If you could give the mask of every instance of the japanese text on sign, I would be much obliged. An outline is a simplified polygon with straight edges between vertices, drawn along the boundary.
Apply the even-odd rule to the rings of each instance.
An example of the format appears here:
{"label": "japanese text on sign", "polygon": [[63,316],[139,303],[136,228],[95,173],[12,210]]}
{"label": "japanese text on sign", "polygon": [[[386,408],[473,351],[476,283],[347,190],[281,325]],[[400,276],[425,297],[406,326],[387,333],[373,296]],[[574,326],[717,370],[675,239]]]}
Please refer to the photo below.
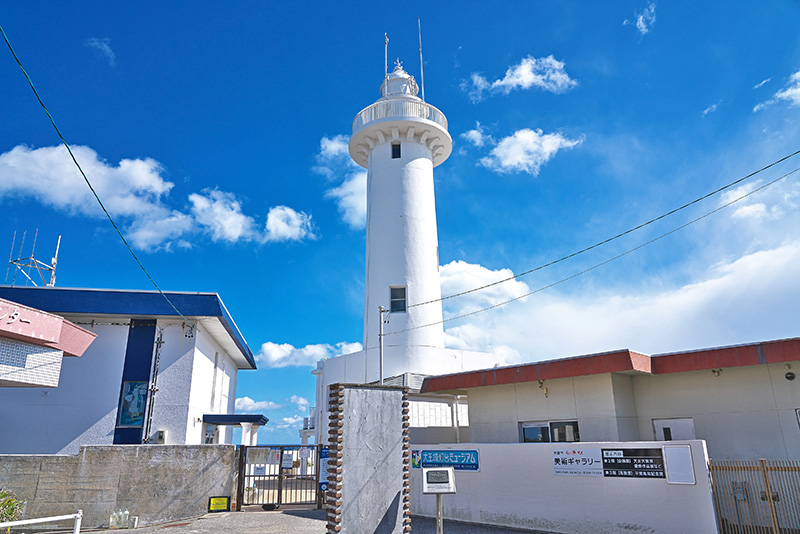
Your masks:
{"label": "japanese text on sign", "polygon": [[453,467],[455,470],[468,471],[479,471],[479,454],[477,450],[412,450],[412,468],[419,468]]}
{"label": "japanese text on sign", "polygon": [[575,448],[571,449],[553,449],[553,467],[555,475],[572,476],[592,476],[603,477],[603,461],[600,449],[582,449]]}

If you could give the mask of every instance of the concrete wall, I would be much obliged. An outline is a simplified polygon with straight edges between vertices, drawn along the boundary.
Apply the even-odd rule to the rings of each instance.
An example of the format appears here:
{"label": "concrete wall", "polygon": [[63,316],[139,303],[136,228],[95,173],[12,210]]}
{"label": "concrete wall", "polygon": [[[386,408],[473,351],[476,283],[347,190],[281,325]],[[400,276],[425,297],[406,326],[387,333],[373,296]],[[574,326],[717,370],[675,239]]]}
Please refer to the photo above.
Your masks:
{"label": "concrete wall", "polygon": [[[555,476],[553,470],[553,450],[568,444],[509,444],[412,445],[412,449],[477,449],[479,453],[480,472],[456,471],[457,494],[443,496],[444,518],[477,523],[572,534],[609,534],[623,532],[700,534],[717,532],[704,443],[700,441],[681,442],[690,445],[696,482],[692,485],[669,484],[665,479],[576,476]],[[412,469],[412,514],[435,517],[435,496],[421,494],[422,469]],[[580,443],[581,448],[659,448],[663,443],[653,442],[631,443]]]}
{"label": "concrete wall", "polygon": [[78,455],[0,455],[0,487],[13,491],[18,499],[27,501],[24,518],[46,517],[74,513],[78,508],[84,511],[83,525],[87,528],[108,527],[109,513],[122,509],[140,517],[140,525],[202,515],[206,511],[209,496],[233,495],[233,487],[235,447],[231,445],[213,446],[124,445],[120,446],[82,446]]}
{"label": "concrete wall", "polygon": [[330,388],[331,427],[329,438],[330,453],[326,499],[328,514],[328,532],[347,534],[400,534],[405,532],[409,505],[408,471],[410,467],[410,455],[408,437],[408,415],[407,388],[386,386],[334,385]]}

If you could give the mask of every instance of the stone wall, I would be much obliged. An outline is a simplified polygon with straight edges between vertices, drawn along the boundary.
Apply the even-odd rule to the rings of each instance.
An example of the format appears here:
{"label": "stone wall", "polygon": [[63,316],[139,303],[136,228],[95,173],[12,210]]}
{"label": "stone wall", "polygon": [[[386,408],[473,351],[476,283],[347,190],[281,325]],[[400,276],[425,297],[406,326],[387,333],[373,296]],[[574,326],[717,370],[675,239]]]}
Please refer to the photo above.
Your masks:
{"label": "stone wall", "polygon": [[202,515],[207,509],[209,496],[232,496],[235,470],[235,446],[231,445],[120,445],[116,446],[82,446],[78,455],[0,455],[0,487],[13,491],[17,498],[26,501],[25,519],[73,513],[80,508],[84,511],[83,525],[88,528],[107,527],[111,511],[128,509],[131,515],[139,516],[139,524],[149,524]]}
{"label": "stone wall", "polygon": [[383,386],[348,385],[337,384],[330,386],[330,424],[327,503],[328,517],[328,533],[333,534],[398,534],[410,532],[410,456],[407,388]]}

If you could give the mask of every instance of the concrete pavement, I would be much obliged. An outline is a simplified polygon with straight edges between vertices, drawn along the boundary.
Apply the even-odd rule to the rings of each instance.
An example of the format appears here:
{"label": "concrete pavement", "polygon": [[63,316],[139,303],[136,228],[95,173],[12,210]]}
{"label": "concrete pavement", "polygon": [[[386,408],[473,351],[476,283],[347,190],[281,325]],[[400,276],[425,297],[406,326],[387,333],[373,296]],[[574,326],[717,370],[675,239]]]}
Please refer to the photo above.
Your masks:
{"label": "concrete pavement", "polygon": [[[324,534],[326,530],[326,510],[282,509],[277,511],[239,512],[228,512],[207,514],[198,518],[172,522],[138,529],[133,532],[140,534],[312,534]],[[539,531],[521,530],[445,521],[443,530],[447,534],[548,534]],[[419,517],[412,517],[412,534],[436,534],[436,524],[434,519]],[[125,532],[115,530],[112,532]]]}

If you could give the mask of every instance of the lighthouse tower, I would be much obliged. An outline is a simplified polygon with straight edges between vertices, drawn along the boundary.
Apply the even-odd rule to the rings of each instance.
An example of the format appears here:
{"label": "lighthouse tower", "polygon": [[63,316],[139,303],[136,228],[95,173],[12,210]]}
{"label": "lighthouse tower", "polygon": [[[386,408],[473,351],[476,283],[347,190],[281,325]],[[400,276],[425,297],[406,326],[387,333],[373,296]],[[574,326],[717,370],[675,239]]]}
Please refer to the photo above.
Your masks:
{"label": "lighthouse tower", "polygon": [[443,372],[431,358],[430,349],[444,349],[436,216],[433,177],[433,168],[444,162],[451,153],[452,143],[444,114],[418,97],[418,87],[413,77],[405,72],[398,61],[393,71],[387,75],[380,89],[382,97],[359,113],[354,120],[349,152],[356,163],[368,169],[365,300],[364,315],[364,347],[368,350],[378,345],[381,314],[379,307],[384,307],[384,340],[387,376],[424,368],[433,372]]}
{"label": "lighthouse tower", "polygon": [[417,96],[418,88],[414,78],[403,70],[399,60],[393,71],[386,76],[380,88],[381,98],[356,115],[348,151],[355,162],[368,170],[366,264],[363,350],[319,361],[313,373],[316,377],[316,407],[300,434],[303,441],[314,435],[317,443],[322,443],[327,435],[328,386],[335,383],[376,383],[380,380],[379,333],[383,318],[383,378],[411,387],[412,395],[419,391],[420,375],[436,375],[487,368],[503,363],[503,358],[492,354],[444,348],[437,229],[433,179],[433,169],[447,159],[452,149],[452,140],[447,130],[447,121],[443,113]]}

